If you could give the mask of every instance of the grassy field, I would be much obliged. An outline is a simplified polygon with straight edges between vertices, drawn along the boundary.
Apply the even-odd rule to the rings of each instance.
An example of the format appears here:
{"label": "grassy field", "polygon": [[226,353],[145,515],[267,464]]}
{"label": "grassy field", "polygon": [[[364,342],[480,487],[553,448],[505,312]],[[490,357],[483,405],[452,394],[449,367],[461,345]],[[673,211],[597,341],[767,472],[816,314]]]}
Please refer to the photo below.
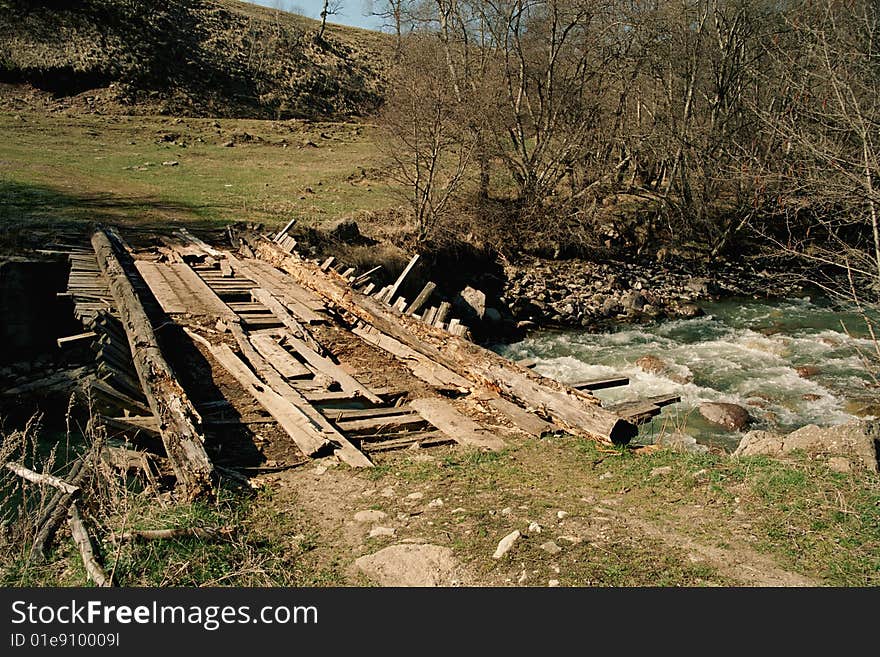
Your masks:
{"label": "grassy field", "polygon": [[257,221],[271,225],[284,224],[291,217],[316,222],[390,208],[399,203],[380,171],[382,160],[375,145],[374,128],[365,124],[196,119],[48,115],[39,113],[0,114],[0,198],[0,221],[8,239],[23,228],[100,221],[125,225],[215,227],[234,221]]}
{"label": "grassy field", "polygon": [[[402,452],[382,457],[377,468],[364,472],[337,465],[317,478],[311,466],[268,477],[256,493],[221,491],[216,502],[164,507],[132,493],[122,493],[109,508],[92,515],[107,535],[100,555],[120,585],[326,586],[367,584],[350,566],[353,558],[405,540],[449,546],[466,572],[465,585],[546,586],[552,579],[564,586],[706,586],[811,584],[860,587],[880,585],[880,481],[876,475],[836,473],[804,458],[785,463],[765,458],[732,459],[719,455],[688,456],[665,452],[637,456],[625,451],[606,450],[589,441],[562,436],[541,441],[523,439],[501,453],[468,452],[453,448],[418,455]],[[86,578],[72,544],[63,540],[46,564],[27,564],[26,545],[6,546],[0,577],[3,585],[84,585]],[[217,529],[217,540],[177,539],[169,541],[127,542],[112,539],[128,530],[193,526]],[[385,511],[396,536],[372,538],[350,521],[358,508]],[[499,540],[517,528],[524,535],[503,559],[490,558]],[[314,506],[323,496],[327,507]]]}

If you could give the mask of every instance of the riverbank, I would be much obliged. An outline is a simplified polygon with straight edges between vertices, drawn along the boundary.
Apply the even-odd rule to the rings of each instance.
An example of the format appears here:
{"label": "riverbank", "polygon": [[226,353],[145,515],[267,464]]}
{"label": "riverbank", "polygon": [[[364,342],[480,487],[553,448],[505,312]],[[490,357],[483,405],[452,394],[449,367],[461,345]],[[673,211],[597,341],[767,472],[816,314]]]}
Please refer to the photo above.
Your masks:
{"label": "riverbank", "polygon": [[733,298],[783,298],[803,293],[808,271],[789,260],[760,255],[735,261],[689,261],[679,258],[670,258],[662,251],[659,259],[622,259],[601,261],[573,260],[556,261],[537,258],[524,258],[521,262],[505,267],[506,284],[502,300],[522,328],[566,328],[592,330],[606,330],[619,324],[644,323],[663,319],[692,318],[703,314],[701,303]]}

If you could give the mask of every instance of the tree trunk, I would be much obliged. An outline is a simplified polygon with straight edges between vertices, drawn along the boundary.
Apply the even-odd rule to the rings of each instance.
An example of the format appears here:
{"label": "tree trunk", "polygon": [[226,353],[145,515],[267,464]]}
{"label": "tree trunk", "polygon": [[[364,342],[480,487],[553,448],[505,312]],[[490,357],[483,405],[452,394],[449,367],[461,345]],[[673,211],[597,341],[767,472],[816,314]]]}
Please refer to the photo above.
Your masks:
{"label": "tree trunk", "polygon": [[[184,496],[190,500],[210,492],[213,467],[205,451],[202,437],[196,427],[201,421],[200,417],[163,356],[151,323],[133,287],[113,241],[102,229],[93,234],[92,242],[100,268],[107,280],[128,339],[137,374],[151,410],[158,419],[161,437],[178,483],[183,487]],[[133,276],[136,272],[133,266],[129,268]]]}

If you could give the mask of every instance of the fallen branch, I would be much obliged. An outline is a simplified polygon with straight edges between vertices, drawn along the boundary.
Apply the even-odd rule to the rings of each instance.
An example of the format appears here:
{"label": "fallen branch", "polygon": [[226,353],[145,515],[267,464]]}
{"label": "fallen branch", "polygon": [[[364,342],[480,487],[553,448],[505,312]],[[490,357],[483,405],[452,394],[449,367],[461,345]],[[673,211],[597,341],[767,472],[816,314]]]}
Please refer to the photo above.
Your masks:
{"label": "fallen branch", "polygon": [[80,489],[76,486],[70,484],[52,475],[43,473],[38,473],[20,464],[14,462],[6,463],[6,468],[22,478],[37,484],[46,484],[54,487],[68,494],[73,495],[78,494]]}
{"label": "fallen branch", "polygon": [[68,516],[68,523],[71,529],[73,538],[79,549],[88,576],[98,587],[109,587],[114,586],[111,579],[95,557],[92,541],[82,521],[77,504],[72,503]]}

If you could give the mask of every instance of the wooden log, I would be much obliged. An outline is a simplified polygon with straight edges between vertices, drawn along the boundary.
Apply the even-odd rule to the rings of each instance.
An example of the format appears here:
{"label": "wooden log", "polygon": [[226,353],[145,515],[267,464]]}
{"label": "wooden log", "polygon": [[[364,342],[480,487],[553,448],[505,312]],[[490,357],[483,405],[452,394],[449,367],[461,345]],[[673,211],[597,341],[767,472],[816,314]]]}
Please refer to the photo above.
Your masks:
{"label": "wooden log", "polygon": [[[76,498],[75,494],[58,491],[50,500],[41,513],[35,524],[37,531],[29,557],[32,561],[45,559],[49,545],[58,528],[67,516],[69,506]],[[93,474],[92,460],[94,452],[90,451],[76,460],[71,467],[67,476],[70,484],[80,489],[85,488],[88,484]]]}
{"label": "wooden log", "polygon": [[484,402],[497,412],[508,419],[515,426],[527,433],[536,437],[540,437],[548,433],[552,433],[557,430],[552,423],[548,422],[534,414],[507,400],[489,391],[474,394],[475,400]]}
{"label": "wooden log", "polygon": [[196,427],[201,419],[163,356],[152,326],[120,259],[118,248],[102,229],[92,235],[92,244],[102,271],[107,279],[126,332],[138,376],[152,413],[159,419],[162,441],[176,478],[187,498],[192,499],[211,492],[213,468],[203,446],[204,439]]}
{"label": "wooden log", "polygon": [[43,473],[38,473],[18,463],[12,462],[8,462],[5,467],[17,475],[33,483],[44,485],[49,485],[62,491],[68,494],[75,495],[79,493],[79,488],[66,482],[59,478],[49,474]]}
{"label": "wooden log", "polygon": [[480,346],[457,337],[442,333],[410,317],[398,315],[372,298],[363,295],[330,279],[309,263],[298,258],[289,257],[258,236],[244,236],[250,240],[260,257],[284,269],[302,286],[312,290],[337,307],[470,381],[473,387],[489,389],[528,409],[534,409],[551,418],[562,428],[574,434],[618,444],[627,444],[639,432],[634,424],[601,407],[595,397],[526,369]]}
{"label": "wooden log", "polygon": [[406,278],[412,270],[419,258],[419,254],[415,254],[411,259],[392,286],[390,292],[383,298],[389,302],[394,299],[397,295]]}
{"label": "wooden log", "polygon": [[461,413],[447,401],[436,398],[421,398],[410,402],[411,407],[417,411],[425,420],[460,444],[496,451],[502,449],[506,446],[503,440],[484,429],[471,419]]}
{"label": "wooden log", "polygon": [[424,304],[425,304],[436,289],[436,283],[429,281],[405,311],[405,315],[412,315],[420,310]]}
{"label": "wooden log", "polygon": [[98,587],[113,587],[112,581],[95,556],[92,541],[82,521],[76,501],[70,507],[68,521],[73,539],[79,549],[84,566],[88,576]]}

